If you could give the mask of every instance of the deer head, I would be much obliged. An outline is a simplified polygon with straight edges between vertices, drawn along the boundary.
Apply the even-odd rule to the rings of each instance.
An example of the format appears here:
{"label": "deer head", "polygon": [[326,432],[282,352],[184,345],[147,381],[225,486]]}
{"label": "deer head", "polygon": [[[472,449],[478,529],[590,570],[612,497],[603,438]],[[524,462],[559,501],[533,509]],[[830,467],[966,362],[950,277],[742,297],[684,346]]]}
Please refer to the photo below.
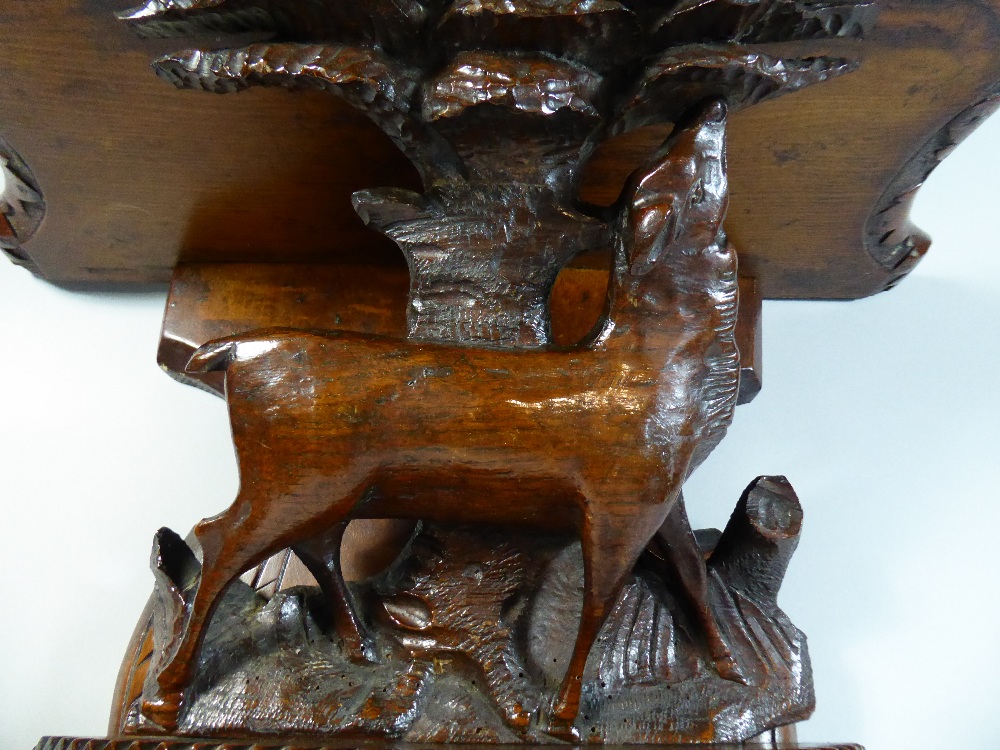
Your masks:
{"label": "deer head", "polygon": [[643,276],[653,269],[666,253],[694,256],[725,241],[721,239],[722,223],[728,207],[725,140],[727,108],[723,102],[715,101],[700,109],[691,120],[679,122],[670,137],[648,164],[634,172],[623,191],[619,204],[618,239],[620,253],[624,252],[626,267],[632,276]]}

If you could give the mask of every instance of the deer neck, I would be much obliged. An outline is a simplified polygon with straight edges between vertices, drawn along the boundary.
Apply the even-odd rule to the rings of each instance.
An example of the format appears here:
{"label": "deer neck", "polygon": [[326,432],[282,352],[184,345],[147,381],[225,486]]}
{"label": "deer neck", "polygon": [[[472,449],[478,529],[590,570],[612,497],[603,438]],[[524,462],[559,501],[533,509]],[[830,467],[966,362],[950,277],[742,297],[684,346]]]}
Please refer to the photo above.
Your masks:
{"label": "deer neck", "polygon": [[737,280],[735,267],[710,274],[692,272],[692,266],[684,257],[665,258],[645,274],[632,274],[624,250],[618,250],[609,286],[608,300],[602,325],[592,338],[596,346],[614,351],[659,351],[680,349],[695,339],[728,324],[728,318],[735,316],[737,300]]}

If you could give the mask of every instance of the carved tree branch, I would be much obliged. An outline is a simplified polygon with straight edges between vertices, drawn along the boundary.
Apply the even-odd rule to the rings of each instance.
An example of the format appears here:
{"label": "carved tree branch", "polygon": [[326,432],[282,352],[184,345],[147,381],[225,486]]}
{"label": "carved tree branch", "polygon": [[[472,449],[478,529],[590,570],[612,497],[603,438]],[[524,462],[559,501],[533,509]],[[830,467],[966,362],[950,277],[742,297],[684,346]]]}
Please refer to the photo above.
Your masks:
{"label": "carved tree branch", "polygon": [[655,23],[653,36],[661,44],[731,41],[741,43],[763,43],[843,37],[861,39],[874,22],[879,10],[873,0],[833,0],[828,2],[800,0],[682,0]]}
{"label": "carved tree branch", "polygon": [[731,588],[740,590],[763,607],[775,608],[777,596],[791,557],[797,547],[803,516],[797,496],[785,477],[758,477],[744,492],[709,561],[710,566],[715,569]]}
{"label": "carved tree branch", "polygon": [[189,35],[252,32],[274,35],[284,41],[313,41],[358,43],[379,47],[393,54],[413,54],[421,45],[422,29],[434,16],[425,5],[417,0],[398,2],[387,0],[150,0],[144,6],[120,13],[119,17],[131,25],[140,36],[165,38]]}
{"label": "carved tree branch", "polygon": [[254,86],[279,87],[293,90],[315,88],[328,91],[342,97],[373,120],[414,164],[427,185],[459,179],[461,168],[453,149],[410,112],[421,73],[416,69],[397,62],[378,50],[362,47],[282,43],[278,44],[257,44],[242,48],[209,52],[189,50],[162,57],[154,63],[155,70],[163,78],[180,88],[199,89],[215,93],[234,93]]}
{"label": "carved tree branch", "polygon": [[696,103],[708,98],[718,98],[726,101],[731,111],[736,111],[848,73],[856,69],[860,63],[843,58],[823,57],[798,59],[780,58],[734,45],[714,46],[693,45],[669,51],[649,65],[632,91],[618,107],[619,114],[610,129],[616,134],[642,126],[674,121]]}

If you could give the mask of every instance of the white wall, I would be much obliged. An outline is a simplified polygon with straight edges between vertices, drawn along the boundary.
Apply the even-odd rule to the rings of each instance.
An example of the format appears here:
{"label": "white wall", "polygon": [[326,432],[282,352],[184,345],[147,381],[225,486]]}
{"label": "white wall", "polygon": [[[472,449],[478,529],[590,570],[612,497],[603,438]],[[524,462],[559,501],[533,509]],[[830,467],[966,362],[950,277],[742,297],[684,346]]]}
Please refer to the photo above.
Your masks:
{"label": "white wall", "polygon": [[[731,435],[688,486],[688,504],[697,524],[722,526],[745,484],[761,473],[787,473],[806,508],[806,527],[780,602],[810,637],[819,708],[799,734],[804,741],[861,741],[871,750],[988,749],[1000,744],[1000,637],[999,568],[991,546],[1000,525],[994,482],[1000,413],[997,390],[1000,296],[996,196],[1000,195],[1000,118],[985,125],[941,168],[921,194],[915,218],[937,241],[929,257],[897,291],[855,303],[766,303],[764,391],[755,403],[739,410]],[[177,384],[159,371],[154,360],[164,294],[84,294],[61,291],[8,264],[0,264],[0,461],[0,568],[7,593],[0,608],[0,749],[27,750],[41,734],[103,735],[118,664],[152,583],[146,564],[153,532],[162,524],[186,532],[200,517],[220,510],[235,493],[236,477],[223,402]]]}

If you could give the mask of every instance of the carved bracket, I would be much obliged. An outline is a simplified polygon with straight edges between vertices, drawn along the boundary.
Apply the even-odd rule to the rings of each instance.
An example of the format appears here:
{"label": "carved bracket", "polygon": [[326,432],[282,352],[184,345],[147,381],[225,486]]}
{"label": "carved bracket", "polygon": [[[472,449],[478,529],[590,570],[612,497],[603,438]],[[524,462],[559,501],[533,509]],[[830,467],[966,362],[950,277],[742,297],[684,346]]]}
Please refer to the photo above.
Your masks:
{"label": "carved bracket", "polygon": [[[142,691],[123,714],[122,732],[188,735],[333,734],[458,742],[609,742],[740,741],[808,715],[813,700],[803,638],[777,608],[776,594],[799,533],[801,508],[785,480],[763,478],[749,488],[725,533],[702,547],[690,527],[680,488],[727,432],[740,391],[740,370],[757,355],[757,336],[738,333],[737,253],[722,228],[730,200],[726,146],[729,114],[857,70],[853,57],[780,57],[751,45],[765,41],[861,36],[872,17],[871,3],[708,3],[727,18],[708,31],[702,3],[677,3],[664,13],[620,3],[412,3],[405,8],[378,2],[306,6],[220,0],[158,0],[125,18],[150,33],[185,34],[205,25],[268,31],[272,40],[236,48],[187,50],[158,59],[156,71],[175,86],[231,95],[254,85],[323,90],[365,113],[415,166],[425,192],[375,187],[354,192],[353,206],[365,223],[396,242],[409,266],[405,337],[332,330],[303,315],[349,309],[347,298],[296,310],[292,328],[254,329],[252,320],[194,350],[182,374],[226,394],[240,466],[241,492],[229,510],[198,523],[187,544],[169,529],[159,532],[152,562],[159,586],[150,612],[151,648]],[[666,122],[671,137],[630,176],[613,207],[588,206],[577,194],[584,163],[607,136]],[[342,566],[347,522],[358,519],[407,519],[420,524],[394,563],[361,586],[348,587]],[[603,304],[572,341],[555,341],[556,279],[581,290],[567,266],[577,257],[609,249],[612,257],[603,293],[581,294]],[[275,590],[266,602],[259,588],[237,580],[279,554],[298,557],[319,588]],[[186,344],[168,330],[160,361],[176,360]]]}

